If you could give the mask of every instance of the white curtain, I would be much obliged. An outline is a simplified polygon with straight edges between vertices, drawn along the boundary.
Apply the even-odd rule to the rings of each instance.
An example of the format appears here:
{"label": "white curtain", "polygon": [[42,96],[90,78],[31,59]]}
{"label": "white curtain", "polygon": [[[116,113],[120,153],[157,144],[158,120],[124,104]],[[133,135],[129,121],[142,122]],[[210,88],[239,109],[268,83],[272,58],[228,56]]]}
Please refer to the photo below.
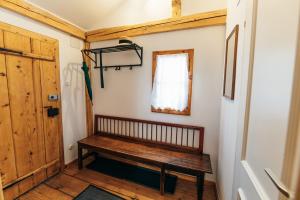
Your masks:
{"label": "white curtain", "polygon": [[160,108],[161,109],[173,109],[177,111],[182,111],[187,108],[188,104],[188,80],[189,82],[188,73],[188,62],[189,58],[187,53],[178,54],[160,55],[157,56],[157,63],[153,85],[152,94],[152,106],[156,109]]}

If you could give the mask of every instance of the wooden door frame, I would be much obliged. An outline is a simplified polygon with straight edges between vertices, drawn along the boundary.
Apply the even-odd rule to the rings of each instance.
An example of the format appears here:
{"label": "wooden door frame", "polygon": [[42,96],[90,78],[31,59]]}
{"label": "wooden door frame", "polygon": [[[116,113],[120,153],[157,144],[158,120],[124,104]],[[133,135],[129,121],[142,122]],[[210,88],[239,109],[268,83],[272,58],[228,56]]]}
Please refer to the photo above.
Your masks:
{"label": "wooden door frame", "polygon": [[0,200],[4,200],[3,188],[2,183],[1,174],[0,176]]}

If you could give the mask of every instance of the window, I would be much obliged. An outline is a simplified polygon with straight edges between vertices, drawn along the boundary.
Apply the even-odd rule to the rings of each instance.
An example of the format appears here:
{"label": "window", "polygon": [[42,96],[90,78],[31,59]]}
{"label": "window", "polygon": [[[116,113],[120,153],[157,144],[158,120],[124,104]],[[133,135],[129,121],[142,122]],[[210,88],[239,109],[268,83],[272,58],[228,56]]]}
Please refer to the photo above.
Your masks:
{"label": "window", "polygon": [[191,105],[192,83],[193,63],[194,49],[189,49],[187,50],[157,51],[153,52],[152,84],[151,108],[152,112],[166,113],[169,114],[190,115]]}

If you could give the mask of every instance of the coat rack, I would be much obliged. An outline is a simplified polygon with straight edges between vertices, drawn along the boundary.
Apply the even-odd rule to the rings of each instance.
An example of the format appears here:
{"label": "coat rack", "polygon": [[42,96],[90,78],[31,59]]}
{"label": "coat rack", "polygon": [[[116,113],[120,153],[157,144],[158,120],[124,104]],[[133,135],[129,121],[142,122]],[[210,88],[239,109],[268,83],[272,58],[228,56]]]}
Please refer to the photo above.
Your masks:
{"label": "coat rack", "polygon": [[[143,63],[143,47],[140,46],[134,43],[131,44],[121,45],[120,45],[108,47],[92,49],[87,49],[83,50],[83,53],[90,59],[95,63],[95,69],[100,69],[101,88],[104,88],[104,84],[103,71],[108,69],[111,68],[115,68],[115,70],[121,70],[121,68],[128,68],[131,70],[135,67],[141,67]],[[124,51],[135,51],[140,61],[138,64],[134,64],[114,65],[109,65],[105,66],[103,65],[103,61],[102,54],[105,53],[121,52]],[[90,53],[94,54],[94,59],[88,54]]]}

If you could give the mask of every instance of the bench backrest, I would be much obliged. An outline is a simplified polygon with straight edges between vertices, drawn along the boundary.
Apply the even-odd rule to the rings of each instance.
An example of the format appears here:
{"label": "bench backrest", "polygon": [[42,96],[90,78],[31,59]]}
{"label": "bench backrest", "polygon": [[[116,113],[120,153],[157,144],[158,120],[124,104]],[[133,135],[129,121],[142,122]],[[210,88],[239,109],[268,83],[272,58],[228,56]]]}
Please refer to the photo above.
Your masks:
{"label": "bench backrest", "polygon": [[95,115],[95,125],[94,129],[95,133],[104,136],[111,137],[129,141],[132,142],[145,144],[150,146],[154,146],[171,150],[183,152],[194,153],[198,154],[203,152],[204,128],[195,126],[176,124],[144,120],[127,118],[110,116],[99,115]]}

